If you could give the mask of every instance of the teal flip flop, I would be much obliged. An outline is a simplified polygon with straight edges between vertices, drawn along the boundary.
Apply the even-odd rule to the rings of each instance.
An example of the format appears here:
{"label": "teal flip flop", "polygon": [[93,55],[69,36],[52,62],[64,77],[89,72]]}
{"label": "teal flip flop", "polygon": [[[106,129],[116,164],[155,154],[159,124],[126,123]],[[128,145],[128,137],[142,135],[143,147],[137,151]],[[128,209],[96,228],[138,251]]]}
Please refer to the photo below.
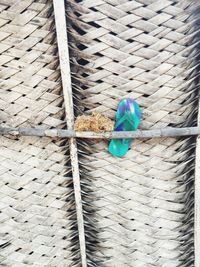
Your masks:
{"label": "teal flip flop", "polygon": [[[141,120],[141,111],[139,106],[135,100],[128,98],[121,101],[120,100],[116,114],[116,124],[114,128],[114,131],[133,131],[137,130]],[[109,144],[108,151],[114,156],[121,157],[125,156],[130,147],[131,143],[132,143],[132,139],[112,139]]]}

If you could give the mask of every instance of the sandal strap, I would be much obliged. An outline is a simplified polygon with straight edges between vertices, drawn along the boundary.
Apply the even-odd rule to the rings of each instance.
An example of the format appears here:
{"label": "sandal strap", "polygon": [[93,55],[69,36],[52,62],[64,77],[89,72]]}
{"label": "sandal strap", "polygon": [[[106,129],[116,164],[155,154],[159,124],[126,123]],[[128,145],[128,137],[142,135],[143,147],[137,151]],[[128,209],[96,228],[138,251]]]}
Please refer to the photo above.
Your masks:
{"label": "sandal strap", "polygon": [[128,122],[129,123],[131,127],[130,126],[130,131],[135,130],[135,126],[133,114],[130,114],[130,112],[126,112],[119,120],[117,120],[116,124],[115,129],[119,127],[119,125],[125,122]]}

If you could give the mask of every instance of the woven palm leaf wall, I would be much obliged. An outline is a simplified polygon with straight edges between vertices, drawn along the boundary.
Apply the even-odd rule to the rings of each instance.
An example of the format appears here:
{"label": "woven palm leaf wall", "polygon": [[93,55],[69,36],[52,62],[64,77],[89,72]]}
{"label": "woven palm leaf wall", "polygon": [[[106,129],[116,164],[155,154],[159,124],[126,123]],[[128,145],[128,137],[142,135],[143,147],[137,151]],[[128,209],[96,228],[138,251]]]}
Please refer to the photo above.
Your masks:
{"label": "woven palm leaf wall", "polygon": [[[135,1],[121,0],[100,0],[94,1],[82,0],[80,1],[66,1],[66,13],[70,48],[71,66],[74,94],[75,110],[77,114],[96,112],[100,112],[114,119],[115,113],[119,100],[126,97],[132,97],[137,100],[143,111],[142,129],[162,128],[169,126],[196,126],[198,101],[198,78],[194,71],[198,64],[195,60],[196,50],[196,26],[197,20],[193,15],[196,4],[189,1],[171,1],[139,0]],[[85,223],[87,246],[88,266],[124,267],[157,266],[194,266],[193,237],[193,179],[195,138],[160,138],[142,141],[134,140],[131,151],[123,159],[115,158],[107,153],[107,142],[102,141],[86,142],[80,139],[79,146],[80,169],[82,176],[82,185],[85,213]],[[92,214],[88,213],[88,202],[93,207]]]}
{"label": "woven palm leaf wall", "polygon": [[[73,257],[70,241],[74,237],[71,229],[76,227],[76,223],[70,224],[73,220],[75,211],[74,203],[70,201],[72,192],[68,146],[67,142],[49,138],[29,137],[17,137],[1,136],[0,141],[0,198],[1,220],[0,235],[1,243],[3,247],[0,252],[0,265],[10,267],[19,266],[71,266]],[[55,127],[61,128],[65,126],[63,101],[59,67],[59,60],[57,54],[56,36],[53,12],[53,5],[51,1],[16,1],[11,0],[5,1],[0,0],[0,37],[1,41],[0,48],[0,114],[1,126],[32,127],[50,128]],[[75,248],[77,243],[72,243]]]}
{"label": "woven palm leaf wall", "polygon": [[[148,0],[65,0],[65,6],[69,47],[75,116],[96,111],[104,114],[114,119],[115,113],[119,100],[126,97],[134,97],[142,108],[143,114],[142,129],[162,128],[169,126],[195,126],[197,121],[198,95],[198,36],[199,14],[198,1]],[[107,142],[78,140],[78,151],[86,244],[87,266],[110,267],[161,267],[194,266],[193,224],[194,218],[194,156],[196,141],[194,137],[188,138],[163,138],[140,141],[134,140],[132,147],[124,159],[114,158],[107,153]],[[35,266],[64,267],[82,266],[80,254],[76,212],[68,141],[44,137],[0,136],[0,223],[0,266],[14,267]],[[61,81],[53,6],[51,0],[0,0],[0,114],[1,126],[55,128],[66,128],[65,111]]]}

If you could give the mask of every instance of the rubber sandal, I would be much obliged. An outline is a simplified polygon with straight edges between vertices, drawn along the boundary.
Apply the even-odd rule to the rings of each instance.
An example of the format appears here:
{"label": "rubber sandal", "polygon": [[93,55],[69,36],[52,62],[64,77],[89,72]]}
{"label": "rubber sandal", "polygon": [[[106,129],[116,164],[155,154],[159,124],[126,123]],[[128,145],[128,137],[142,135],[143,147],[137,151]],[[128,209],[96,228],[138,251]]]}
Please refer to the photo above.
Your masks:
{"label": "rubber sandal", "polygon": [[[130,98],[125,99],[121,100],[118,106],[116,114],[116,123],[114,129],[114,131],[136,131],[140,123],[141,117],[141,111],[139,106],[136,101]],[[121,157],[125,156],[130,147],[131,143],[132,143],[132,139],[112,139],[109,144],[108,151],[114,156]]]}

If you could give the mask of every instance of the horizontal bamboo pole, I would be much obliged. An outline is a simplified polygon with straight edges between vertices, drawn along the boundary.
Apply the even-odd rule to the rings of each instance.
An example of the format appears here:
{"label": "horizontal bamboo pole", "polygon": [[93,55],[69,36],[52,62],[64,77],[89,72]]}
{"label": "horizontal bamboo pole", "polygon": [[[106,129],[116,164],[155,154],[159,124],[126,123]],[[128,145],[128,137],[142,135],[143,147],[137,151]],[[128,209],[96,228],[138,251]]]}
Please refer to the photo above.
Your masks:
{"label": "horizontal bamboo pole", "polygon": [[130,131],[123,131],[103,132],[99,133],[93,132],[77,132],[73,130],[53,129],[28,128],[1,127],[0,128],[0,135],[31,136],[49,137],[66,138],[77,138],[100,139],[107,139],[136,138],[141,139],[146,138],[171,137],[199,135],[200,133],[200,127],[177,128],[170,127],[161,129],[144,130]]}

